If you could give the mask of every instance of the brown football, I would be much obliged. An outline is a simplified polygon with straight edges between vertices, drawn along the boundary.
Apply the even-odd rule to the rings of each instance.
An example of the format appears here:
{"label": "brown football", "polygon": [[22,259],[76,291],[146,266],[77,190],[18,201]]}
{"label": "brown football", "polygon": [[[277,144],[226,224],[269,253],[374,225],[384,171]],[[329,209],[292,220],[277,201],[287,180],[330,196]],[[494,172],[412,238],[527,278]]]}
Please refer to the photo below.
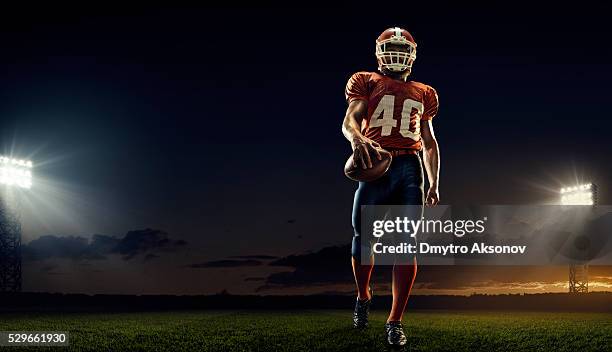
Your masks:
{"label": "brown football", "polygon": [[344,169],[345,175],[350,179],[356,181],[368,182],[373,181],[381,177],[386,173],[390,166],[392,161],[392,154],[384,149],[378,149],[383,159],[378,160],[375,155],[371,155],[372,161],[372,168],[363,169],[360,162],[355,166],[353,162],[353,153],[348,159],[345,164]]}

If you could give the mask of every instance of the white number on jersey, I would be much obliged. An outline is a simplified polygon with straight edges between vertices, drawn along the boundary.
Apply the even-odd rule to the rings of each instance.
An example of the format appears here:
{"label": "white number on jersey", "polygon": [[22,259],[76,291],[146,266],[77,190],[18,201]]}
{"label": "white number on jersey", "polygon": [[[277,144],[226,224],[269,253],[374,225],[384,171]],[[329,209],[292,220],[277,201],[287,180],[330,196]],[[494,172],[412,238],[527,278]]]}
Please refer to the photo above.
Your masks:
{"label": "white number on jersey", "polygon": [[[393,117],[394,104],[395,96],[391,95],[385,95],[380,101],[375,110],[372,116],[369,126],[372,127],[382,127],[381,136],[387,136],[391,134],[392,128],[397,126],[397,121]],[[382,115],[382,118],[379,117]]]}
{"label": "white number on jersey", "polygon": [[[404,137],[410,138],[416,141],[420,141],[420,122],[421,118],[424,108],[422,103],[411,99],[406,99],[403,104],[400,128],[399,133]],[[412,132],[410,129],[410,122],[412,110],[413,108],[417,110],[415,122],[415,126]]]}
{"label": "white number on jersey", "polygon": [[[406,99],[403,104],[401,115],[400,127],[399,132],[404,137],[410,138],[416,141],[420,140],[420,121],[424,108],[422,103],[411,99]],[[384,95],[373,112],[369,127],[382,127],[381,136],[390,136],[393,127],[397,127],[397,121],[393,118],[394,114],[394,104],[395,96],[391,95]],[[417,109],[415,124],[414,128],[411,130],[410,125],[412,114],[412,109]]]}

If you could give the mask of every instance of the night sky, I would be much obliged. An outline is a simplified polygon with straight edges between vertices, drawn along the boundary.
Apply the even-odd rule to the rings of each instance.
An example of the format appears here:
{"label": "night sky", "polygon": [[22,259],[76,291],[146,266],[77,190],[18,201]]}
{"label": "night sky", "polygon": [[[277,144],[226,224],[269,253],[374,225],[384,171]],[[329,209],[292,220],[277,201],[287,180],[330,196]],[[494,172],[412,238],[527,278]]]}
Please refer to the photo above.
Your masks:
{"label": "night sky", "polygon": [[[276,284],[277,292],[307,292],[311,281],[291,285],[272,273],[288,271],[276,262],[289,255],[346,245],[351,239],[350,215],[355,184],[344,177],[342,167],[350,149],[340,130],[346,106],[343,89],[354,71],[375,70],[374,39],[387,27],[402,26],[411,32],[419,45],[412,79],[431,85],[439,93],[440,111],[433,123],[441,150],[440,196],[442,204],[554,204],[560,187],[588,181],[599,184],[601,204],[610,204],[612,174],[609,108],[612,74],[609,21],[604,10],[587,4],[569,8],[539,8],[526,4],[418,8],[405,1],[406,9],[391,12],[348,5],[336,8],[292,8],[100,7],[59,7],[6,9],[0,16],[0,153],[31,159],[35,165],[34,188],[23,196],[24,289],[35,291],[130,293],[164,293],[259,292]],[[541,268],[541,277],[522,278],[526,283],[545,282],[536,289],[551,290],[566,277],[566,268]],[[345,290],[345,273],[325,283],[324,290]],[[612,270],[603,270],[601,281],[612,286]],[[445,275],[430,275],[439,284]],[[440,290],[458,288],[440,284]]]}

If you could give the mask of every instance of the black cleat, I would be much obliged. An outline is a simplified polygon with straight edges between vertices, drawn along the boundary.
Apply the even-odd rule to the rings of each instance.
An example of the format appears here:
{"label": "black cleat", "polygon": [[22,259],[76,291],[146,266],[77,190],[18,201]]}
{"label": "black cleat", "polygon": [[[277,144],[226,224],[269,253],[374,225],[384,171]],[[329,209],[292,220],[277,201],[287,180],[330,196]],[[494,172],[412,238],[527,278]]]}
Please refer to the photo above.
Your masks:
{"label": "black cleat", "polygon": [[403,330],[403,327],[400,321],[393,321],[385,324],[385,328],[387,335],[387,340],[390,345],[396,347],[402,347],[406,345],[407,339]]}
{"label": "black cleat", "polygon": [[356,303],[353,316],[353,324],[354,328],[362,329],[367,327],[369,322],[368,321],[369,313],[371,302],[372,295],[372,291],[370,288],[370,299],[366,300],[359,300],[359,298],[356,299]]}

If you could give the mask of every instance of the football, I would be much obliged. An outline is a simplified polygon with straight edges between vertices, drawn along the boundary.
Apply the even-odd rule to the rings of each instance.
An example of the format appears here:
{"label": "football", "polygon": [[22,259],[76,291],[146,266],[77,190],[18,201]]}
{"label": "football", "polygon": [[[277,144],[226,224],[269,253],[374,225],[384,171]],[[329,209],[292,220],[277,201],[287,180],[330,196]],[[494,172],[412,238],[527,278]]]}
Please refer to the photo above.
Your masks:
{"label": "football", "polygon": [[375,155],[371,155],[372,161],[372,168],[363,169],[360,162],[355,166],[353,159],[353,153],[348,159],[345,164],[344,169],[345,175],[350,179],[355,181],[366,182],[373,181],[381,177],[386,173],[390,166],[392,161],[392,154],[384,149],[378,149],[381,155],[382,159],[378,160]]}

